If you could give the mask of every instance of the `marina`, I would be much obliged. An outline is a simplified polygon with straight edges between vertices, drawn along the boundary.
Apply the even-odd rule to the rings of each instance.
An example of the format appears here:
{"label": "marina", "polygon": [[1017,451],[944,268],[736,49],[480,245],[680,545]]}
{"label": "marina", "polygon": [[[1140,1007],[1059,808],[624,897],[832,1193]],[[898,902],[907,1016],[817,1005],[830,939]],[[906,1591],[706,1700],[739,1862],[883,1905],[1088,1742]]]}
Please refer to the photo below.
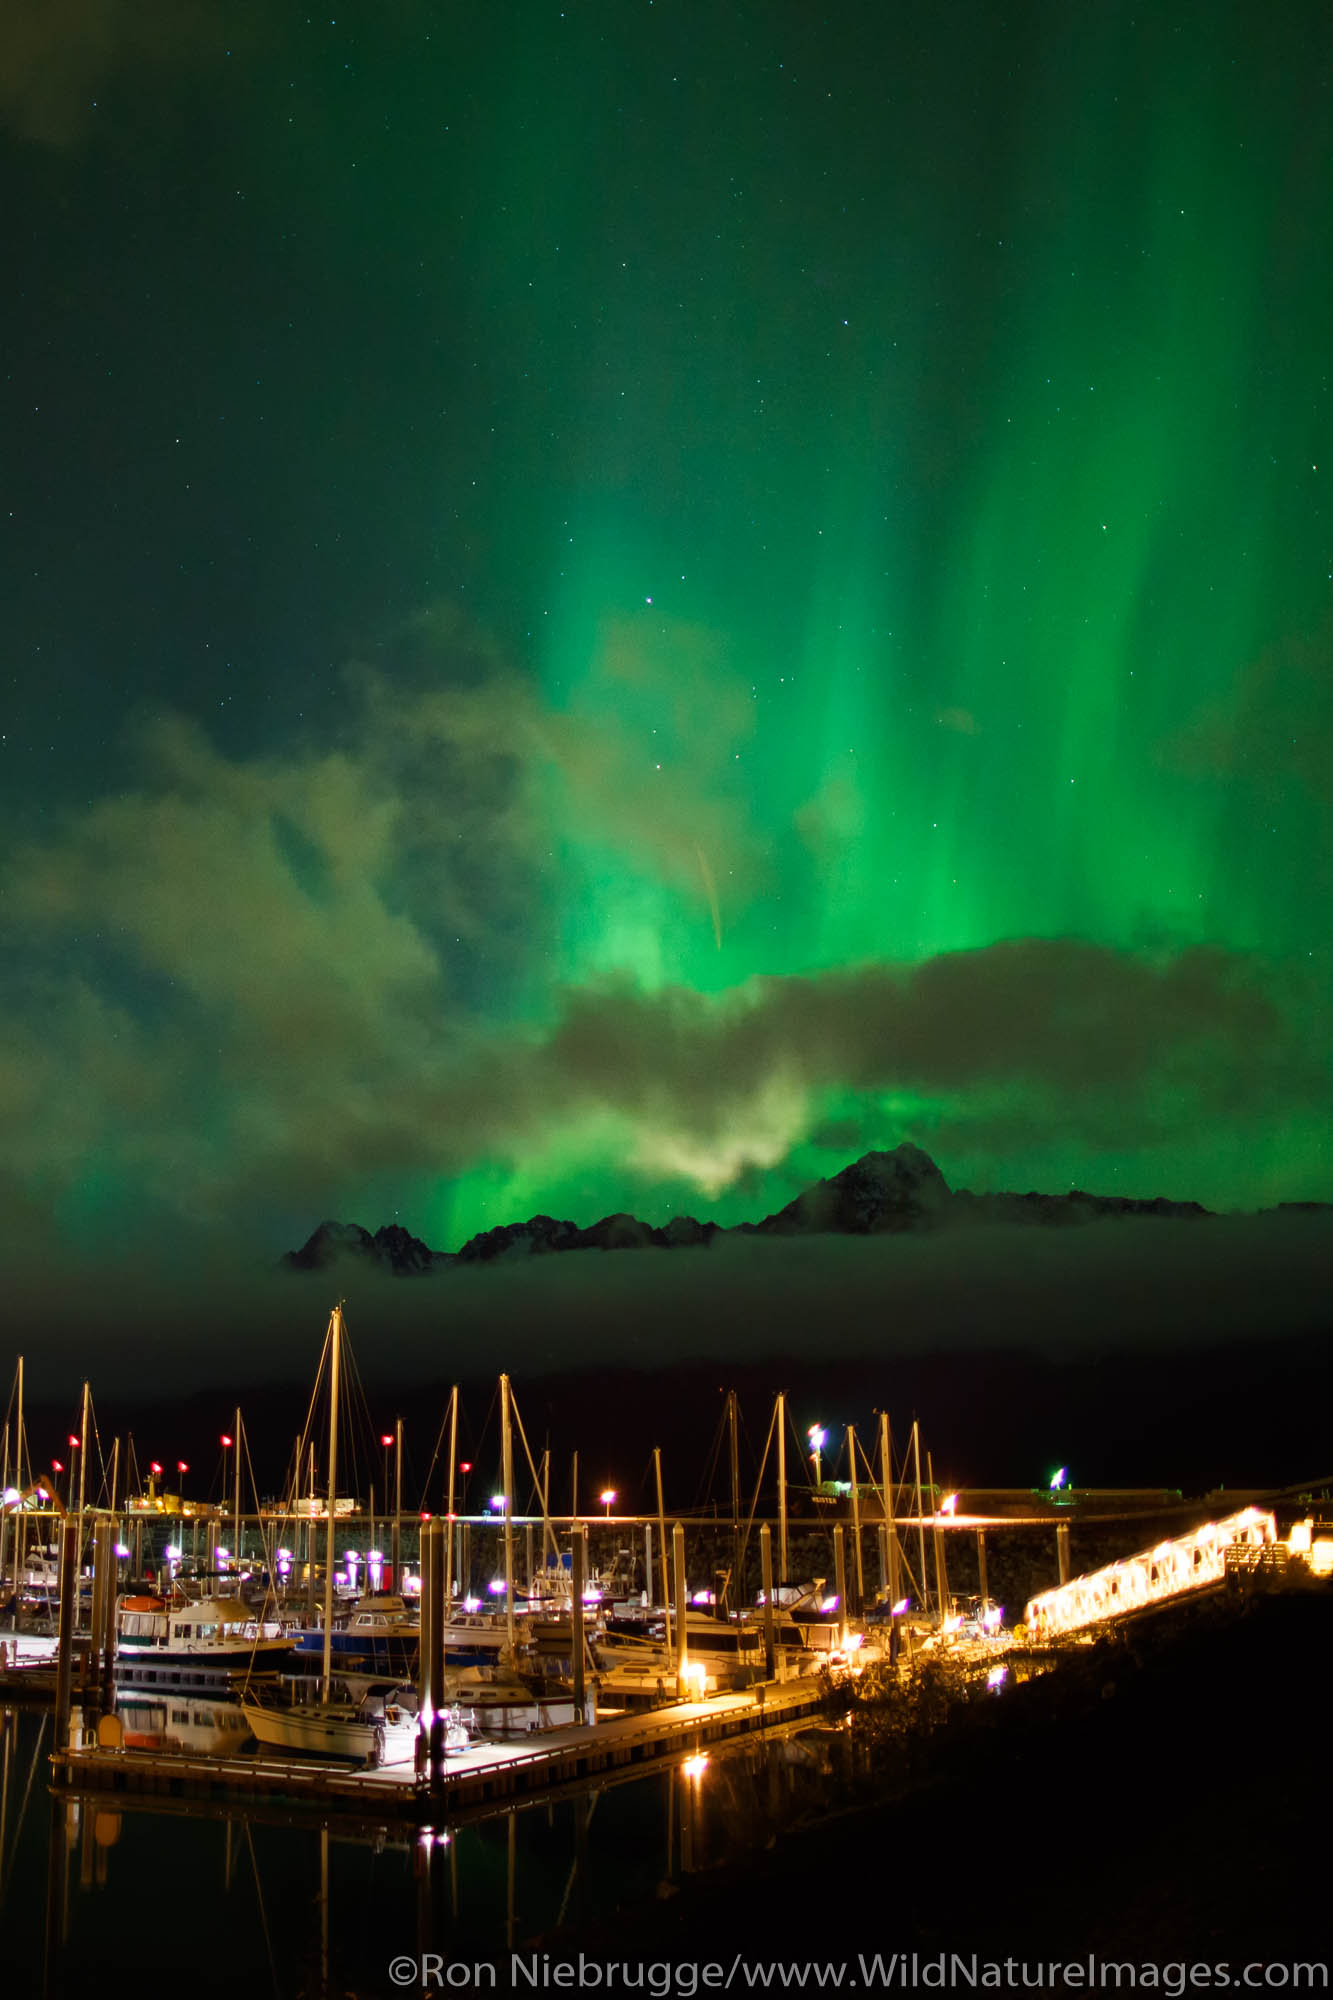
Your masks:
{"label": "marina", "polygon": [[[336,1307],[287,1489],[269,1502],[241,1490],[241,1411],[226,1434],[221,1497],[194,1503],[163,1493],[160,1468],[119,1479],[119,1442],[93,1477],[34,1479],[19,1396],[6,1427],[0,1566],[9,1601],[0,1632],[0,1910],[46,1816],[46,1991],[54,1995],[71,1964],[70,1913],[113,1878],[119,1847],[162,1846],[169,1827],[223,1828],[225,1894],[248,1867],[276,1992],[285,1991],[260,1844],[294,1842],[283,1880],[317,1862],[318,1975],[300,1972],[295,1990],[337,1991],[333,1965],[350,1950],[346,1918],[333,1919],[342,1851],[403,1857],[398,1920],[422,1951],[575,1934],[596,1907],[596,1870],[622,1894],[658,1900],[734,1853],[761,1853],[790,1815],[797,1826],[926,1780],[943,1715],[954,1739],[1033,1683],[1075,1672],[1087,1651],[1210,1606],[1228,1617],[1257,1593],[1324,1593],[1333,1568],[1333,1521],[1327,1482],[1277,1495],[1078,1490],[1061,1467],[1042,1491],[943,1490],[915,1422],[899,1447],[883,1413],[869,1456],[850,1428],[828,1478],[823,1427],[798,1440],[780,1395],[750,1478],[742,1479],[736,1398],[722,1409],[724,1495],[690,1511],[668,1509],[660,1452],[651,1463],[653,1508],[629,1513],[608,1488],[580,1507],[576,1452],[568,1512],[552,1508],[550,1452],[533,1457],[509,1377],[497,1385],[496,1487],[487,1511],[465,1511],[457,1390],[441,1422],[444,1509],[412,1504],[404,1488],[402,1424],[379,1435],[378,1500],[357,1495],[368,1457],[339,1379],[349,1365],[341,1309]],[[633,1842],[590,1860],[593,1817],[649,1825],[666,1873],[639,1874]],[[459,1884],[462,1854],[494,1866],[497,1826],[504,1851],[480,1920]],[[562,1828],[563,1887],[524,1888],[542,1874],[543,1827]],[[85,1386],[77,1437],[95,1436],[96,1414]]]}

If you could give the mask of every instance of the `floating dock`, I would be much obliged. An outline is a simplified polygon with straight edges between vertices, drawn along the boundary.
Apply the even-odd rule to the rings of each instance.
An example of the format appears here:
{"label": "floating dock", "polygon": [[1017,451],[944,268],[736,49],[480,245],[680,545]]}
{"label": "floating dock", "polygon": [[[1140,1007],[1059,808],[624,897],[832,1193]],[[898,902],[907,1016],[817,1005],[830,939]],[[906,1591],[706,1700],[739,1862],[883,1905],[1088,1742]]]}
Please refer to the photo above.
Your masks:
{"label": "floating dock", "polygon": [[59,1750],[52,1757],[56,1791],[65,1794],[245,1805],[262,1802],[304,1807],[319,1815],[425,1822],[469,1816],[605,1775],[619,1777],[658,1761],[698,1752],[724,1739],[797,1722],[828,1707],[827,1686],[814,1678],[803,1678],[669,1706],[647,1715],[619,1715],[522,1743],[478,1745],[448,1760],[435,1783],[402,1765],[355,1771],[307,1760],[248,1755],[218,1758],[90,1746]]}

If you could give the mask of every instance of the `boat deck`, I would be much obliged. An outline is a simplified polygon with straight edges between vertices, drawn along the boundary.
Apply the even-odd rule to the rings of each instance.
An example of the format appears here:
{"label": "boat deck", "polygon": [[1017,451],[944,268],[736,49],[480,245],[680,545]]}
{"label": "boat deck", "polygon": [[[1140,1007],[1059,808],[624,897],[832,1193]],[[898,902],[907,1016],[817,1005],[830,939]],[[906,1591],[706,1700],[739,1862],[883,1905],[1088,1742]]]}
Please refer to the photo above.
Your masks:
{"label": "boat deck", "polygon": [[480,1744],[449,1758],[435,1784],[403,1765],[357,1770],[315,1760],[249,1754],[219,1758],[96,1747],[72,1748],[52,1754],[56,1785],[61,1792],[132,1795],[138,1800],[276,1801],[307,1805],[326,1817],[344,1812],[382,1820],[455,1818],[504,1807],[526,1796],[584,1782],[598,1774],[629,1775],[634,1768],[699,1749],[728,1737],[791,1723],[818,1711],[827,1701],[823,1684],[804,1678],[670,1706],[646,1716],[617,1714],[596,1723],[565,1728],[525,1742]]}

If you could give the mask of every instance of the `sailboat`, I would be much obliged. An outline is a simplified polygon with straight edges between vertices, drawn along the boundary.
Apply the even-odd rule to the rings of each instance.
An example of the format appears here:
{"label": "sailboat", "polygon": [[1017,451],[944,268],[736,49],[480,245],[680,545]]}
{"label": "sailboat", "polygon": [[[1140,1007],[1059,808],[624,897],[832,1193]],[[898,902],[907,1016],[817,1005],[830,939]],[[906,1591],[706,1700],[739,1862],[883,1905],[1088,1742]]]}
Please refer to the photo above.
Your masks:
{"label": "sailboat", "polygon": [[329,1357],[329,1416],[327,1521],[323,1615],[322,1668],[317,1699],[265,1700],[245,1692],[240,1702],[252,1734],[261,1745],[299,1754],[336,1757],[371,1764],[412,1762],[418,1730],[418,1717],[395,1700],[350,1700],[336,1696],[332,1680],[338,1416],[343,1320],[341,1301],[332,1311],[325,1342]]}

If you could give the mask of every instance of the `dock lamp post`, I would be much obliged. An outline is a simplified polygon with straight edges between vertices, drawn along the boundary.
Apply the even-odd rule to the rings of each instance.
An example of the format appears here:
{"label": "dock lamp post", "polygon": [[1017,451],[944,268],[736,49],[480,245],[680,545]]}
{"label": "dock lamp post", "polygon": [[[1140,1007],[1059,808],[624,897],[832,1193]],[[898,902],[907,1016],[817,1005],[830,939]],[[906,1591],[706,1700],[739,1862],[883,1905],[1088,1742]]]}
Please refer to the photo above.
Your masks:
{"label": "dock lamp post", "polygon": [[183,1480],[189,1469],[188,1463],[183,1460],[178,1460],[176,1466],[178,1474],[178,1498],[183,1498]]}
{"label": "dock lamp post", "polygon": [[609,1522],[611,1509],[618,1496],[616,1490],[607,1488],[600,1493],[599,1498],[606,1510],[606,1517]]}
{"label": "dock lamp post", "polygon": [[389,1492],[389,1451],[394,1444],[395,1438],[393,1433],[381,1433],[379,1440],[383,1453],[383,1485],[381,1490],[384,1515],[387,1517],[390,1511]]}
{"label": "dock lamp post", "polygon": [[807,1434],[814,1466],[815,1484],[818,1489],[822,1482],[822,1452],[827,1439],[827,1431],[825,1427],[816,1424],[809,1427]]}

